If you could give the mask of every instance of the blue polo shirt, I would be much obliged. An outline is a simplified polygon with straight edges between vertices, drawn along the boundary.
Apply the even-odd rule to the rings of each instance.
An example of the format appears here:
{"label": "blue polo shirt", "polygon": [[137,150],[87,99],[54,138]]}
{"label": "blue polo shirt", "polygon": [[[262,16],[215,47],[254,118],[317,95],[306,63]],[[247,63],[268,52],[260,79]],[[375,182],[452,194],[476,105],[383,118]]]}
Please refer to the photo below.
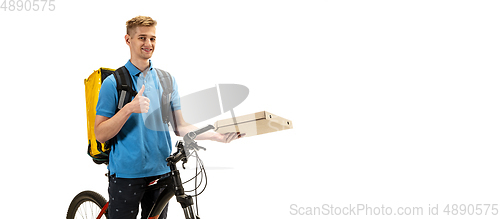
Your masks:
{"label": "blue polo shirt", "polygon": [[[159,175],[171,172],[165,160],[171,154],[172,146],[168,125],[163,123],[161,119],[161,112],[160,108],[162,89],[158,79],[157,74],[150,60],[150,67],[143,72],[139,71],[129,60],[125,66],[131,75],[133,82],[134,90],[139,91],[143,84],[146,87],[143,96],[150,98],[150,107],[148,113],[133,113],[128,119],[117,135],[117,141],[111,150],[108,168],[111,174],[116,174],[116,177],[123,178],[139,178]],[[114,76],[110,75],[103,81],[100,89],[99,98],[96,108],[96,114],[110,118],[114,116],[117,108],[119,97],[116,87],[116,80]],[[173,89],[171,106],[174,111],[180,109],[180,100],[176,80],[172,75]]]}

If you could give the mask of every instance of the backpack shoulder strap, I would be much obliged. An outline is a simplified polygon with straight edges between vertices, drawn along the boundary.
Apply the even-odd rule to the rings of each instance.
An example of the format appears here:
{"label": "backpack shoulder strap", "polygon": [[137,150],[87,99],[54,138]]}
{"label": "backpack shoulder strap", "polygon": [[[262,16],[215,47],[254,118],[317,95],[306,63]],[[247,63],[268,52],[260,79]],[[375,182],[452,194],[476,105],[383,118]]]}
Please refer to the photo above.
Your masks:
{"label": "backpack shoulder strap", "polygon": [[133,89],[132,80],[132,79],[126,67],[122,66],[123,67],[118,68],[113,74],[115,77],[117,85],[117,89],[119,97],[118,107],[117,107],[119,111],[126,103],[127,103],[131,101],[133,96],[137,95],[137,92]]}
{"label": "backpack shoulder strap", "polygon": [[165,93],[165,89],[170,95],[173,91],[173,84],[171,76],[169,73],[161,69],[155,68],[156,71],[161,85]]}
{"label": "backpack shoulder strap", "polygon": [[[162,98],[161,97],[162,103],[161,105],[162,119],[164,123],[168,123],[172,118],[170,115],[172,114],[171,103],[170,105],[171,99],[171,95],[173,91],[173,83],[171,75],[167,72],[163,70],[156,68],[154,69],[156,70],[159,80],[159,81],[163,89]],[[171,120],[174,121],[176,120]]]}

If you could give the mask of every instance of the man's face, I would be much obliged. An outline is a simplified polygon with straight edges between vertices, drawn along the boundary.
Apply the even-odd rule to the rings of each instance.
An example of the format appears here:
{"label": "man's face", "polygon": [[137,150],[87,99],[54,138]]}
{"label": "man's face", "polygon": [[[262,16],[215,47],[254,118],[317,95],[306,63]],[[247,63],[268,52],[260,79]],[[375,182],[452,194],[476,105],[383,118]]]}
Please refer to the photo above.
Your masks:
{"label": "man's face", "polygon": [[156,29],[155,27],[143,26],[139,26],[134,29],[136,30],[131,33],[134,36],[126,35],[126,42],[130,47],[132,59],[136,58],[145,59],[147,60],[151,58],[155,47],[156,37],[155,33]]}

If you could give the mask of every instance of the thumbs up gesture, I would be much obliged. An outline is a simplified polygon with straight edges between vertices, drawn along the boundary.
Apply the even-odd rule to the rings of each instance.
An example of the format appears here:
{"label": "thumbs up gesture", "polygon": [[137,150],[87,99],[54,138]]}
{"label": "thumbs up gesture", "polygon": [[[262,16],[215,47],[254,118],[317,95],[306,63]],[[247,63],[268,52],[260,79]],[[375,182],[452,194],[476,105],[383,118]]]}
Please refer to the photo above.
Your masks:
{"label": "thumbs up gesture", "polygon": [[129,103],[131,107],[132,113],[147,113],[149,109],[149,107],[150,99],[144,96],[143,95],[145,88],[145,86],[143,85],[140,90],[132,101]]}

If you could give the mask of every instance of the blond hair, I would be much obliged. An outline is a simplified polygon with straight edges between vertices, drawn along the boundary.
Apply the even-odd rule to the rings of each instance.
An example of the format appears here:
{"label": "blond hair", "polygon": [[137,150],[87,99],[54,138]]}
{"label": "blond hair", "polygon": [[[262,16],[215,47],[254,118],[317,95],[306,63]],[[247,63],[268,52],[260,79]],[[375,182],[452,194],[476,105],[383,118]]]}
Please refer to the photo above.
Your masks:
{"label": "blond hair", "polygon": [[146,16],[139,16],[135,17],[126,22],[127,32],[128,35],[132,36],[132,34],[137,26],[150,26],[155,27],[157,23],[157,22],[150,17]]}

